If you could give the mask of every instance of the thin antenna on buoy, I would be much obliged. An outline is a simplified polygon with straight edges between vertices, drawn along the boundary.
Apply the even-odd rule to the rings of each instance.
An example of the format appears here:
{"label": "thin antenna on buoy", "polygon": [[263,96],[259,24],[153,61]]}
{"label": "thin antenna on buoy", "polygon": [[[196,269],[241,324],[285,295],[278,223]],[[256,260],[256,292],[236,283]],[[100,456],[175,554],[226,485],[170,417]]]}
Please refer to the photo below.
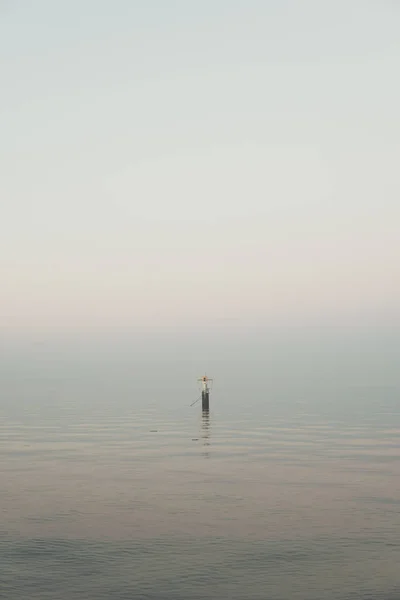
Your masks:
{"label": "thin antenna on buoy", "polygon": [[213,382],[214,381],[205,375],[197,380],[201,382],[202,390],[202,396],[201,394],[202,402],[202,410],[205,411],[209,411],[209,404],[210,388],[209,383]]}
{"label": "thin antenna on buoy", "polygon": [[190,407],[194,406],[201,398],[201,397],[202,396],[198,397],[195,401],[190,404]]}

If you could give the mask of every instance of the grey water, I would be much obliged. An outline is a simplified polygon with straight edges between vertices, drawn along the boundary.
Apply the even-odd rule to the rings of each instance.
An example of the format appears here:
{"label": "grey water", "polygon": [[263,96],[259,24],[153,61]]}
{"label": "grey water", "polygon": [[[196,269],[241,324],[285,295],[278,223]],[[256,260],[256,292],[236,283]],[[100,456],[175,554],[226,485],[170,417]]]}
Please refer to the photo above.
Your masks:
{"label": "grey water", "polygon": [[[281,336],[277,333],[266,340],[259,336],[211,340],[206,336],[191,342],[189,334],[172,343],[170,338],[90,345],[67,343],[15,347],[5,344],[1,347],[0,448],[0,597],[9,600],[92,600],[114,599],[179,600],[198,599],[267,600],[400,599],[400,402],[399,347],[397,334],[317,338]],[[215,379],[208,413],[202,414],[200,403],[189,407],[198,394],[196,379],[205,371]]]}

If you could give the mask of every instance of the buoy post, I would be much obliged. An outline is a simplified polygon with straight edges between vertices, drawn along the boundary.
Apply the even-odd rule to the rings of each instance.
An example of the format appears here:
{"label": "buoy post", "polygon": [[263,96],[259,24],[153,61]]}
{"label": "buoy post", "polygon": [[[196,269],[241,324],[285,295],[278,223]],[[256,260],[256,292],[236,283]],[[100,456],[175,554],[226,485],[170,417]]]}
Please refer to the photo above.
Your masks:
{"label": "buoy post", "polygon": [[212,379],[209,379],[206,375],[201,378],[197,381],[201,382],[202,390],[202,396],[201,394],[202,400],[202,409],[204,412],[208,412],[209,410],[210,385],[209,387],[210,382],[212,382]]}

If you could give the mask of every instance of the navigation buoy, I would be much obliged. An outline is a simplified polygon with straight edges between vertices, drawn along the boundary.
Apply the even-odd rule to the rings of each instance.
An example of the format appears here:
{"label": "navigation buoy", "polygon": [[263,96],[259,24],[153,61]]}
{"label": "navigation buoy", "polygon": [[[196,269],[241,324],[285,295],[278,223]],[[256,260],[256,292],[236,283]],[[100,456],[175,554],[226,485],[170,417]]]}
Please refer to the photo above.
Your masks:
{"label": "navigation buoy", "polygon": [[202,410],[205,411],[209,411],[210,384],[214,380],[212,380],[205,375],[197,380],[201,382],[202,390],[201,399],[202,397]]}

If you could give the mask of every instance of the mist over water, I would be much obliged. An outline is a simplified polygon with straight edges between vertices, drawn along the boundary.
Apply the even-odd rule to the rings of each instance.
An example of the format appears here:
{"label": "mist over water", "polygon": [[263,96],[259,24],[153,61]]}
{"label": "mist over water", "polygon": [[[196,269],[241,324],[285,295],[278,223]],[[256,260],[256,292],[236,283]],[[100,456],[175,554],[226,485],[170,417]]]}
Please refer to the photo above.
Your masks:
{"label": "mist over water", "polygon": [[[162,335],[144,334],[7,344],[1,347],[0,450],[0,571],[1,593],[8,600],[139,598],[154,600],[220,598],[237,600],[268,599],[396,599],[400,593],[400,413],[399,334],[395,331],[259,331],[245,332],[166,332]],[[215,379],[210,413],[202,414],[200,405],[189,406],[198,395],[196,379],[205,372]]]}

